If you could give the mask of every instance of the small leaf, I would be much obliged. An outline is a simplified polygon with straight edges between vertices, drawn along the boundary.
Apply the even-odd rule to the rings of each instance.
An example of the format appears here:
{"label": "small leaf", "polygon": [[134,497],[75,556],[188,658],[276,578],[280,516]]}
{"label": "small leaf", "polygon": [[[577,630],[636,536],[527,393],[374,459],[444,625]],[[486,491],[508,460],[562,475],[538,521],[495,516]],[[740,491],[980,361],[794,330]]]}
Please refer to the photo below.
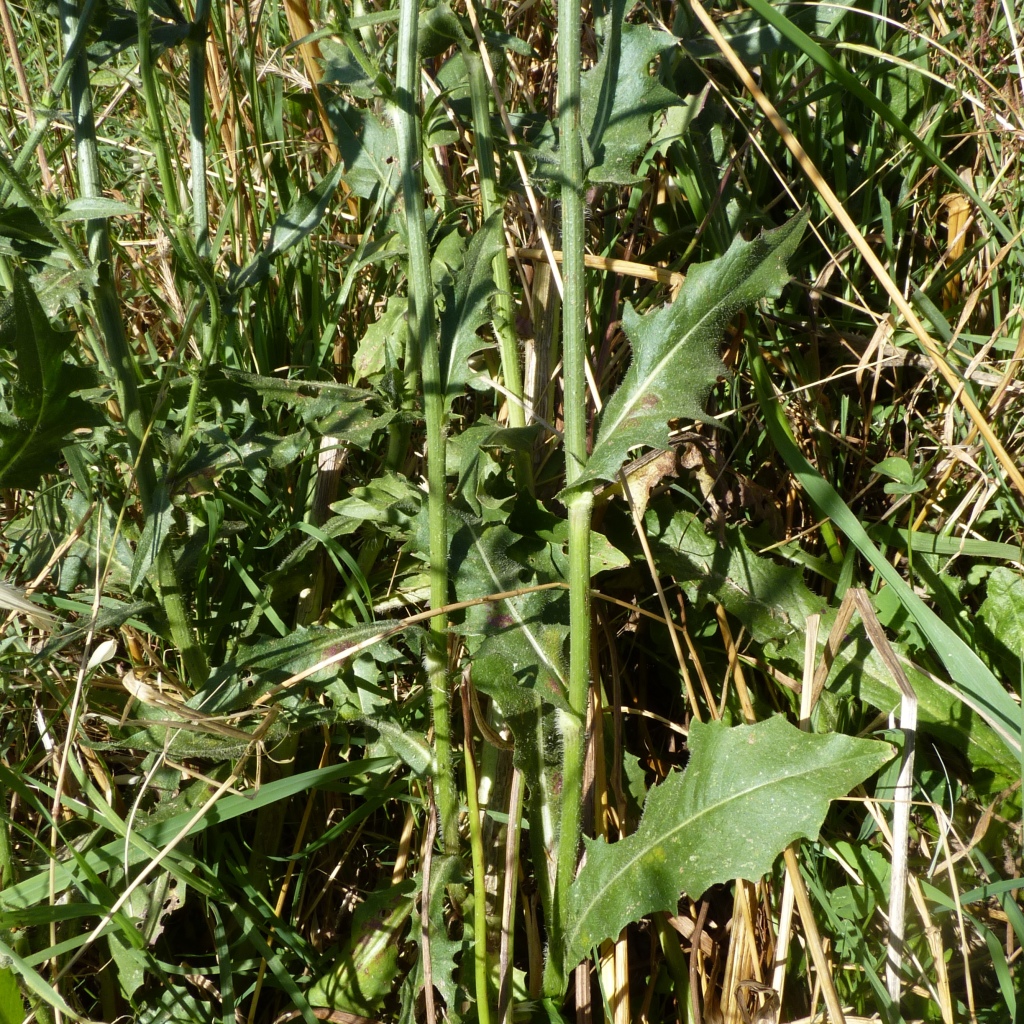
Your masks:
{"label": "small leaf", "polygon": [[423,735],[382,717],[365,718],[365,722],[379,733],[386,746],[414,772],[421,777],[428,777],[436,774],[436,763],[433,751]]}
{"label": "small leaf", "polygon": [[324,68],[322,84],[335,86],[342,91],[354,97],[366,100],[383,99],[375,89],[377,83],[366,72],[347,46],[338,38],[327,37],[319,40]]}
{"label": "small leaf", "polygon": [[476,333],[488,321],[490,300],[495,288],[492,265],[493,258],[503,247],[500,214],[496,213],[474,234],[465,251],[464,261],[452,268],[451,276],[442,286],[444,308],[440,317],[441,368],[446,412],[450,409],[452,402],[462,395],[471,375],[469,362],[471,356],[481,349],[492,345]]}
{"label": "small leaf", "polygon": [[881,461],[872,468],[871,472],[885,476],[904,484],[911,484],[914,480],[914,470],[906,459],[899,456],[891,456]]}
{"label": "small leaf", "polygon": [[83,197],[70,200],[63,212],[58,215],[55,219],[62,222],[95,220],[137,214],[138,210],[122,202],[104,197]]}
{"label": "small leaf", "polygon": [[[523,691],[532,691],[547,703],[566,710],[567,674],[563,649],[567,631],[564,621],[564,590],[545,590],[522,594],[499,601],[485,603],[468,609],[463,623],[456,627],[461,634],[476,639],[471,646],[476,655],[503,659],[505,676]],[[511,591],[539,582],[549,582],[549,578],[541,578],[512,556],[509,548],[523,540],[501,523],[487,525],[467,515],[460,515],[451,528],[450,566],[457,598],[463,601]],[[501,710],[507,715],[516,709],[505,706]]]}
{"label": "small leaf", "polygon": [[627,302],[623,324],[633,350],[632,361],[622,382],[601,413],[593,454],[571,490],[615,479],[630,450],[640,445],[669,449],[668,420],[679,418],[700,419],[707,394],[718,377],[725,372],[716,352],[724,329],[731,318],[744,307],[764,297],[777,294],[790,277],[785,265],[801,237],[807,217],[806,211],[789,222],[749,243],[737,239],[723,257],[691,268],[675,302],[640,317]]}
{"label": "small leaf", "polygon": [[32,288],[49,318],[53,318],[79,301],[83,294],[87,294],[97,285],[97,273],[95,269],[80,270],[66,267],[47,267],[32,277]]}
{"label": "small leaf", "polygon": [[425,59],[439,56],[458,42],[460,38],[466,38],[458,19],[447,3],[442,0],[432,6],[424,6],[420,11],[417,38],[417,48],[420,57]]}
{"label": "small leaf", "polygon": [[275,221],[266,246],[243,269],[234,271],[229,277],[228,287],[230,292],[237,293],[245,288],[254,286],[269,277],[274,259],[306,238],[318,225],[326,213],[343,173],[343,165],[340,161],[321,180],[314,189],[299,196],[288,210]]}
{"label": "small leaf", "polygon": [[338,96],[325,96],[324,105],[345,167],[344,180],[353,193],[361,198],[372,199],[380,185],[393,194],[397,186],[399,177],[397,157],[398,145],[394,126],[389,122],[382,122],[371,111],[356,108]]}
{"label": "small leaf", "polygon": [[687,768],[650,792],[638,831],[611,846],[602,840],[587,842],[587,860],[569,893],[564,967],[571,968],[603,940],[618,935],[624,926],[658,910],[675,912],[681,892],[696,899],[712,885],[736,878],[755,880],[769,872],[776,856],[798,838],[816,838],[831,800],[845,795],[888,761],[894,753],[890,744],[837,734],[819,735],[801,732],[780,716],[753,725],[729,728],[720,723],[693,723],[689,736],[691,757]]}
{"label": "small leaf", "polygon": [[648,26],[623,23],[624,13],[621,0],[613,5],[615,9],[607,20],[612,23],[599,62],[581,75],[582,121],[588,144],[594,161],[587,174],[588,180],[595,183],[629,184],[637,180],[632,168],[646,151],[650,143],[652,119],[671,106],[682,102],[681,98],[660,83],[657,74],[650,71],[651,64],[678,45],[672,34]]}
{"label": "small leaf", "polygon": [[301,194],[285,214],[281,215],[273,225],[265,252],[268,259],[275,258],[307,237],[317,226],[327,212],[343,173],[343,164],[338,162],[311,191]]}
{"label": "small leaf", "polygon": [[231,437],[221,426],[205,425],[197,431],[195,445],[196,451],[168,482],[171,492],[178,493],[188,481],[196,488],[209,486],[230,470],[242,468],[255,473],[268,467],[281,468],[295,464],[312,444],[309,431],[302,430],[283,436],[262,432],[254,422],[237,437]]}
{"label": "small leaf", "polygon": [[357,381],[370,378],[390,367],[397,366],[406,349],[408,329],[406,316],[408,303],[406,297],[393,295],[388,298],[386,309],[378,320],[369,326],[358,344],[353,360],[353,380]]}
{"label": "small leaf", "polygon": [[[294,410],[305,424],[321,435],[331,435],[339,440],[364,448],[368,446],[375,433],[387,426],[395,413],[381,410],[381,400],[377,393],[367,388],[355,388],[340,384],[265,376],[220,367],[223,377],[262,397],[265,402],[285,405]],[[265,436],[256,431],[248,432],[255,440]]]}

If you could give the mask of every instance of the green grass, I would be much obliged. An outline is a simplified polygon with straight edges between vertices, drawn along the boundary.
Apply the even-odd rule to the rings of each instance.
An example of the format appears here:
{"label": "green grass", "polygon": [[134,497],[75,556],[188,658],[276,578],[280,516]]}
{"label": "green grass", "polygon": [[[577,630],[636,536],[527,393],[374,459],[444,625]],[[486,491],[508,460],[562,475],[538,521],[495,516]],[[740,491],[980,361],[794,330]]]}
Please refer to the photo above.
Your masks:
{"label": "green grass", "polygon": [[[577,55],[573,12],[550,5],[282,4],[13,5],[6,12],[0,82],[0,607],[11,610],[0,637],[0,1020],[270,1021],[330,1008],[372,1020],[739,1020],[782,995],[778,1024],[824,1012],[830,984],[848,1019],[1020,1021],[1023,598],[1020,457],[1022,67],[1010,6],[769,5],[705,8],[821,176],[808,175],[688,3],[585,8]],[[769,772],[778,714],[818,735],[793,740],[791,767],[819,740],[865,764],[848,800],[812,782],[749,807],[736,795],[695,841],[720,871],[704,893],[682,863],[664,883],[678,821],[644,800],[667,776],[699,793]],[[861,587],[919,702],[908,845],[902,856],[890,839],[900,759],[855,737],[904,746],[898,684],[857,613],[814,702],[800,699],[855,588]],[[902,966],[886,980],[892,874],[908,870]],[[683,291],[610,266],[582,269],[583,252],[686,274]],[[785,920],[789,841],[816,921]],[[641,852],[604,909],[586,902],[627,849]],[[732,848],[761,844],[770,870],[742,883]],[[825,181],[885,271],[874,269],[828,207]],[[716,763],[705,753],[747,736],[772,748]],[[886,274],[934,341],[925,343],[883,285]],[[576,832],[610,841],[581,871]],[[551,244],[566,300],[546,262],[516,252]],[[596,949],[579,961],[579,908]],[[565,98],[580,89],[581,141]],[[819,798],[824,819],[788,825]]]}

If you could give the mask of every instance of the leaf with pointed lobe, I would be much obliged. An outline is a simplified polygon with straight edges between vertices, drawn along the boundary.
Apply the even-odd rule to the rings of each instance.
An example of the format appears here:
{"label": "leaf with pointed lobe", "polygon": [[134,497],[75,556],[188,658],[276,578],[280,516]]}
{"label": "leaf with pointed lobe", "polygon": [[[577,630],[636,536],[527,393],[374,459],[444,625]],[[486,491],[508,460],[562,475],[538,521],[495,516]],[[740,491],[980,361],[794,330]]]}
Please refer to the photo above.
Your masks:
{"label": "leaf with pointed lobe", "polygon": [[641,316],[627,302],[622,323],[632,348],[632,359],[624,379],[601,413],[594,449],[582,474],[562,496],[615,478],[631,450],[640,446],[669,449],[668,421],[681,418],[701,419],[705,400],[716,380],[726,372],[716,352],[727,324],[743,308],[763,298],[777,295],[789,279],[787,262],[799,242],[807,217],[806,211],[749,243],[738,238],[721,258],[691,267],[675,301]]}
{"label": "leaf with pointed lobe", "polygon": [[692,723],[689,735],[691,758],[684,772],[674,774],[648,794],[639,830],[614,844],[587,840],[586,862],[569,891],[564,966],[570,969],[605,939],[617,936],[624,926],[658,910],[675,913],[682,892],[696,899],[712,885],[738,878],[755,880],[769,872],[777,855],[799,838],[815,839],[832,800],[844,796],[892,759],[891,744],[837,734],[817,735],[800,731],[780,716],[752,725],[730,728],[721,723]]}

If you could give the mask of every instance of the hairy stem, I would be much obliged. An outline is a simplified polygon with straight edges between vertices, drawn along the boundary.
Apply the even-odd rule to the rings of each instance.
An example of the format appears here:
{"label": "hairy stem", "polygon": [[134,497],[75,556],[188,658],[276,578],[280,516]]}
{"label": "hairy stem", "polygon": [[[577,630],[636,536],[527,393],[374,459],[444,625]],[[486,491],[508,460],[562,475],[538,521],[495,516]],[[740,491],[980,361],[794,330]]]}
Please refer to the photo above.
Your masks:
{"label": "hairy stem", "polygon": [[[586,355],[584,269],[584,186],[580,98],[580,62],[581,12],[578,0],[559,3],[558,32],[558,94],[562,188],[562,237],[564,290],[562,328],[564,379],[564,443],[567,485],[571,485],[581,474],[587,462],[587,398],[585,382]],[[569,499],[570,638],[569,711],[562,714],[563,761],[562,798],[551,949],[545,976],[545,989],[550,996],[561,996],[565,988],[562,942],[567,910],[567,891],[574,878],[578,861],[585,748],[585,719],[590,680],[590,622],[589,559],[592,495],[586,490]]]}
{"label": "hairy stem", "polygon": [[180,211],[179,198],[164,126],[162,106],[157,88],[151,41],[152,21],[149,0],[136,0],[138,32],[139,69],[152,145],[163,195],[163,202],[170,220],[174,222]]}
{"label": "hairy stem", "polygon": [[[445,607],[448,597],[446,506],[446,444],[440,362],[425,214],[419,111],[419,62],[417,52],[418,0],[400,0],[395,121],[402,172],[402,192],[407,222],[410,358],[411,368],[419,370],[422,382],[427,439],[427,454],[430,592],[432,608]],[[447,615],[436,615],[431,621],[426,661],[433,716],[436,768],[435,785],[445,854],[457,855],[459,846],[458,825],[459,804],[451,746],[451,712],[448,680]]]}

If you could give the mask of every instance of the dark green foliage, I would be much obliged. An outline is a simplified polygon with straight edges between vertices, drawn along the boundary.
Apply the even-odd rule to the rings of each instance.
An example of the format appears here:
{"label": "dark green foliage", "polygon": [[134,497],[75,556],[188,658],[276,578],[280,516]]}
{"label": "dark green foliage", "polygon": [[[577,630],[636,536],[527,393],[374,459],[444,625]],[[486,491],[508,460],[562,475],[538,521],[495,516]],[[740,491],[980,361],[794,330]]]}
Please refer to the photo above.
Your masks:
{"label": "dark green foliage", "polygon": [[[498,1021],[500,916],[508,899],[512,1020],[600,1019],[616,1000],[631,1019],[674,1020],[692,1015],[691,927],[703,904],[712,956],[693,958],[704,1021],[717,1018],[738,935],[753,934],[748,975],[771,979],[783,886],[782,847],[794,844],[841,1002],[858,1018],[968,1019],[967,965],[979,1022],[1019,1018],[1020,875],[1021,502],[832,216],[688,4],[474,5],[491,71],[464,3],[150,4],[150,59],[140,61],[137,12],[102,1],[62,5],[68,36],[46,5],[10,6],[29,94],[8,74],[9,141],[0,171],[0,602],[16,614],[0,641],[0,1024],[26,1017],[195,1023],[345,1013],[408,1024],[424,1021],[428,974],[438,1022]],[[1018,77],[1005,4],[968,9],[750,3],[707,9],[936,337],[948,362],[1018,463],[1021,280]],[[898,1006],[884,982],[894,855],[887,833],[906,739],[900,686],[856,614],[800,730],[803,688],[852,587],[864,591],[918,703],[908,867],[927,913],[908,912]],[[790,946],[780,1021],[807,1017],[821,974],[800,942]],[[560,164],[574,130],[557,105],[578,80],[581,176]],[[596,970],[588,958],[609,939],[628,951],[628,986]],[[544,234],[563,263],[565,304],[538,250]],[[760,883],[751,918],[734,916],[740,876]],[[579,36],[579,60],[556,70],[554,42]],[[521,417],[511,381],[529,368],[532,388]],[[578,10],[582,31],[562,34],[555,19]],[[580,475],[566,487],[566,436]]]}
{"label": "dark green foliage", "polygon": [[9,301],[8,330],[4,332],[9,345],[3,393],[4,408],[0,412],[0,487],[36,489],[43,475],[55,470],[61,459],[61,450],[74,432],[101,425],[105,419],[97,408],[78,395],[99,383],[95,370],[66,361],[64,355],[74,340],[73,332],[56,330],[51,324],[25,273],[17,268],[14,273],[14,289]]}

